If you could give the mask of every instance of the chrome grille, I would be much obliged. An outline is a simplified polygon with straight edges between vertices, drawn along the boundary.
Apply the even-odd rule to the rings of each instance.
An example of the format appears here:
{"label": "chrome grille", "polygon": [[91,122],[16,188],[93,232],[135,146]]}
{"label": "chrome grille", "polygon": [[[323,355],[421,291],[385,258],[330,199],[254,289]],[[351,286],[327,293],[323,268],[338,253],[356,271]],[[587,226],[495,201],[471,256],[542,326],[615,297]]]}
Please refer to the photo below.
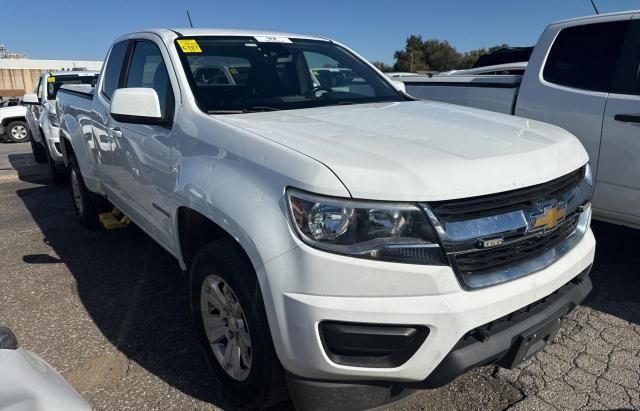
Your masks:
{"label": "chrome grille", "polygon": [[584,177],[585,166],[571,173],[546,183],[511,191],[478,197],[429,203],[429,205],[440,221],[445,222],[468,220],[486,216],[506,213],[511,211],[525,209],[531,206],[532,202],[536,200],[553,197],[559,193],[567,192],[579,184]]}
{"label": "chrome grille", "polygon": [[[554,262],[577,244],[585,233],[587,219],[582,219],[582,213],[590,209],[588,204],[591,196],[592,188],[585,177],[586,167],[582,167],[573,172],[543,184],[516,190],[485,196],[430,203],[423,206],[439,236],[444,250],[462,285],[467,288],[479,288],[511,280],[545,268]],[[556,221],[556,204],[562,212]],[[539,226],[541,218],[545,221]],[[550,219],[547,223],[547,211]]]}
{"label": "chrome grille", "polygon": [[568,237],[575,231],[579,217],[575,214],[554,230],[540,235],[535,235],[527,237],[522,237],[506,245],[492,248],[456,254],[453,255],[451,259],[457,272],[463,275],[480,275],[484,273],[501,269],[534,258],[546,252]]}

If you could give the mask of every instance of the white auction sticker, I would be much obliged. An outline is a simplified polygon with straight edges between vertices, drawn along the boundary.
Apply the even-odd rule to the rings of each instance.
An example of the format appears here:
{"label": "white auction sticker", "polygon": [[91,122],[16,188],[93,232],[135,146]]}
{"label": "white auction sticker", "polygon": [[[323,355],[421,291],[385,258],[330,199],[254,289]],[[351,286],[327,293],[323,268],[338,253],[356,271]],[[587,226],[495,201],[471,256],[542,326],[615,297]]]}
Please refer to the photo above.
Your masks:
{"label": "white auction sticker", "polygon": [[290,39],[286,37],[270,36],[254,36],[254,37],[258,42],[265,43],[291,43]]}

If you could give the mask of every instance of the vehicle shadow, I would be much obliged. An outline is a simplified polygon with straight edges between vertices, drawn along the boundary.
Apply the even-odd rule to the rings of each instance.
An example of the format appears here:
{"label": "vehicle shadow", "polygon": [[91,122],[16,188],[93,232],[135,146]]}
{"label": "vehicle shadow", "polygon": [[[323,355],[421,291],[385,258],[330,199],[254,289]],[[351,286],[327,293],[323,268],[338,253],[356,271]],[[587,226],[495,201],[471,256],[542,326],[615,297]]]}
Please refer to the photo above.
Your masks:
{"label": "vehicle shadow", "polygon": [[[187,280],[179,268],[177,261],[134,225],[122,230],[87,230],[80,227],[74,215],[67,187],[40,184],[48,182],[46,165],[36,164],[30,154],[9,154],[9,161],[22,181],[39,184],[38,186],[16,190],[43,234],[45,243],[53,249],[59,258],[38,254],[23,255],[23,261],[28,264],[65,264],[76,280],[78,294],[86,310],[103,335],[124,355],[173,387],[194,398],[211,403],[224,409],[237,409],[225,397],[204,361],[192,325],[188,307]],[[288,404],[281,404],[277,409],[288,409]]]}
{"label": "vehicle shadow", "polygon": [[601,222],[593,221],[592,227],[597,243],[595,260],[591,273],[594,289],[584,304],[602,312],[608,313],[624,320],[640,325],[640,254],[638,247],[640,243],[640,230]]}

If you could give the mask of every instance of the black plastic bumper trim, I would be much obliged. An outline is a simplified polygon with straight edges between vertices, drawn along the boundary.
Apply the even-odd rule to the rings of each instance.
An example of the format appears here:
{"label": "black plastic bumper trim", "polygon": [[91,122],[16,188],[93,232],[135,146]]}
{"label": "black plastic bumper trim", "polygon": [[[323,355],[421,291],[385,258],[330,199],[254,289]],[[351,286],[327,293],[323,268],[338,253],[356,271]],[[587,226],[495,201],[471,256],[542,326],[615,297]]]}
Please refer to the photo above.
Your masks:
{"label": "black plastic bumper trim", "polygon": [[393,404],[405,400],[417,391],[396,383],[376,382],[334,382],[306,379],[287,372],[286,377],[291,398],[296,410],[301,411],[353,411],[379,409],[383,409]]}
{"label": "black plastic bumper trim", "polygon": [[400,366],[410,359],[423,343],[429,334],[429,330],[426,326],[354,323],[331,321],[324,321],[319,324],[319,332],[324,350],[331,360],[337,364],[350,366],[376,368],[391,368]]}

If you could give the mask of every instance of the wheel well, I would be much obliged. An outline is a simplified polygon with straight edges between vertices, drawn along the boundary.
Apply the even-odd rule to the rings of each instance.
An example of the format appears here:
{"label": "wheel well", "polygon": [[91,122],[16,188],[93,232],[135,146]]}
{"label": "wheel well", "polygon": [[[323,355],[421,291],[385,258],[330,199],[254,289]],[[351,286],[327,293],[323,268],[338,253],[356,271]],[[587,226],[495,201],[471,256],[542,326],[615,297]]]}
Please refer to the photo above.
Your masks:
{"label": "wheel well", "polygon": [[2,121],[2,125],[5,126],[14,121],[22,121],[26,123],[26,118],[22,117],[7,117],[9,118],[4,118]]}
{"label": "wheel well", "polygon": [[66,166],[68,166],[68,160],[74,153],[73,148],[70,141],[61,134],[60,137],[61,148],[65,165]]}
{"label": "wheel well", "polygon": [[198,251],[207,244],[213,241],[226,238],[232,239],[240,252],[251,262],[248,256],[244,250],[231,234],[205,216],[196,211],[186,207],[180,207],[178,210],[178,227],[177,227],[181,253],[184,262],[188,269],[189,269]]}

